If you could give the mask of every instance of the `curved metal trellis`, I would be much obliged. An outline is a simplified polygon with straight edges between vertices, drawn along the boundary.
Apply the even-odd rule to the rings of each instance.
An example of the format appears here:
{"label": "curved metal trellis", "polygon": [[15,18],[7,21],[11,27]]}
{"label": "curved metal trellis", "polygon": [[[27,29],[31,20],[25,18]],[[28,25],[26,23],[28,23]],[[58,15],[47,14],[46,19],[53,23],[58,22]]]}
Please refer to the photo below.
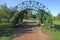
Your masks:
{"label": "curved metal trellis", "polygon": [[[48,19],[47,19],[49,22],[51,21],[53,23],[51,20],[53,20],[53,18],[48,8],[41,3],[35,1],[25,1],[15,6],[15,7],[18,11],[21,11],[25,9],[28,8],[35,11],[37,11],[41,9],[41,10],[44,10],[45,12],[48,13],[49,17],[48,16],[44,18],[47,18],[48,17]],[[47,21],[45,23],[49,23]],[[49,18],[50,17],[50,19]],[[50,19],[52,19],[50,20]],[[44,15],[43,15],[44,16]],[[49,20],[48,19],[49,19]],[[48,24],[47,24],[48,25]]]}
{"label": "curved metal trellis", "polygon": [[26,8],[30,8],[36,11],[36,10],[40,9],[45,10],[45,11],[50,13],[49,9],[46,7],[41,3],[34,1],[27,1],[23,2],[15,6],[17,9],[17,10],[21,11],[19,10],[22,10]]}

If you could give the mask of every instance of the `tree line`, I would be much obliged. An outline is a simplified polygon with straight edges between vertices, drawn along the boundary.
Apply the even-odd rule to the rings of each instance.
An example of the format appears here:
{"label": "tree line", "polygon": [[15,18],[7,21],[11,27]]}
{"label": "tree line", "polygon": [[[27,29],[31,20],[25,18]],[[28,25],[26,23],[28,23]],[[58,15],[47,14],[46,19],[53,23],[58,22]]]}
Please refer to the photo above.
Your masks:
{"label": "tree line", "polygon": [[57,16],[54,16],[54,21],[60,21],[60,13],[58,13]]}

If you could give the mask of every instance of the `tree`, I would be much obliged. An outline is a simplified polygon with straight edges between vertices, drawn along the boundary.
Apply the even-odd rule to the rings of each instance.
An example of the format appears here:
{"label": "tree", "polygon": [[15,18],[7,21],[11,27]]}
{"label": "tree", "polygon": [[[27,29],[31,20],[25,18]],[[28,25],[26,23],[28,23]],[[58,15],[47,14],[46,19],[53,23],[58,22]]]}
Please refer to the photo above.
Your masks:
{"label": "tree", "polygon": [[[8,8],[6,4],[2,4],[0,5],[0,22],[3,19],[4,21],[7,21],[7,19],[9,15],[8,15],[9,13],[8,13]],[[6,19],[6,20],[5,19]]]}
{"label": "tree", "polygon": [[60,21],[60,13],[58,13],[57,16],[54,16],[54,21]]}
{"label": "tree", "polygon": [[57,18],[58,21],[60,21],[60,13],[58,13]]}

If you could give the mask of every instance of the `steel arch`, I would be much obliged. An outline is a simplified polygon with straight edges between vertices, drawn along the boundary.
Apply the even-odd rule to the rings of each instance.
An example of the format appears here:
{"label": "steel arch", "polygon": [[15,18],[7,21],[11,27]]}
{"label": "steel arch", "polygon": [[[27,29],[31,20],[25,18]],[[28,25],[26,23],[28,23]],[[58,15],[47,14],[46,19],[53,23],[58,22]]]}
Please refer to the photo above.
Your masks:
{"label": "steel arch", "polygon": [[[51,13],[48,8],[41,3],[40,2],[32,1],[25,1],[23,2],[22,2],[15,6],[15,7],[18,11],[22,11],[27,8],[28,8],[32,9],[36,11],[41,10],[39,9],[46,11],[44,12],[48,13],[49,16],[51,20],[53,20],[53,15],[52,17]],[[18,12],[17,14],[19,14]],[[52,22],[54,21],[50,21]]]}
{"label": "steel arch", "polygon": [[36,11],[36,10],[41,9],[46,11],[44,12],[49,12],[50,13],[49,9],[41,3],[40,2],[32,1],[25,1],[21,3],[20,3],[14,7],[18,8],[16,9],[20,11],[21,10],[25,9],[26,8],[30,8]]}

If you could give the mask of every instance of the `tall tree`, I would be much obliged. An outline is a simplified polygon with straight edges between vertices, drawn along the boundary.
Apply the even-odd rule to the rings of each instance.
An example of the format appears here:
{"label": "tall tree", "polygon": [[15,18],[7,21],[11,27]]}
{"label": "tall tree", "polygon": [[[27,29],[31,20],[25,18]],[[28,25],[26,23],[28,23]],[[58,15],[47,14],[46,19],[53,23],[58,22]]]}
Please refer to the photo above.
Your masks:
{"label": "tall tree", "polygon": [[3,18],[3,19],[7,19],[8,15],[8,8],[6,4],[1,4],[0,7],[0,19]]}

